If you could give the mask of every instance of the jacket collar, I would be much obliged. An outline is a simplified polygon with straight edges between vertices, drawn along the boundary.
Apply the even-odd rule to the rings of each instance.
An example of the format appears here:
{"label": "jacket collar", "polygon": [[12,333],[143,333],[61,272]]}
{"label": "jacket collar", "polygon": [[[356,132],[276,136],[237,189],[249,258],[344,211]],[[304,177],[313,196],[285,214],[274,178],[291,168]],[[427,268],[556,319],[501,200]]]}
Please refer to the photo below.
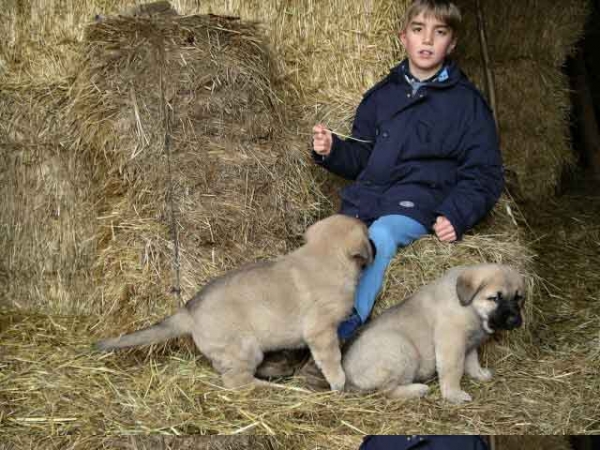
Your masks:
{"label": "jacket collar", "polygon": [[453,60],[447,58],[441,69],[434,75],[428,79],[421,81],[416,79],[409,71],[408,59],[404,59],[401,63],[392,69],[390,75],[392,80],[398,83],[403,83],[411,85],[416,83],[423,86],[441,88],[452,86],[460,81],[462,74],[460,70]]}

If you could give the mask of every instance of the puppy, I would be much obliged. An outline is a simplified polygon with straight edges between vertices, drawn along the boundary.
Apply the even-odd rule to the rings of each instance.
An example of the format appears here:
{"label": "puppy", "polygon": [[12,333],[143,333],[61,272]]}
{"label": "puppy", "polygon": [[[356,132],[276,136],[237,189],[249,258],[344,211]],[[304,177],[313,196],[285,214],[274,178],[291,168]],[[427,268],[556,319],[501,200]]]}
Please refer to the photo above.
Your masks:
{"label": "puppy", "polygon": [[264,352],[278,349],[308,347],[327,380],[332,390],[342,390],[345,384],[337,333],[337,327],[352,309],[355,289],[362,267],[372,262],[373,256],[366,226],[359,220],[341,215],[334,215],[312,225],[305,233],[305,244],[293,252],[272,261],[252,264],[217,278],[207,285],[172,316],[153,326],[121,337],[104,340],[96,344],[96,348],[104,351],[119,348],[154,343],[182,335],[191,334],[197,347],[212,363],[214,368],[219,372],[226,387],[237,387],[248,384],[263,385],[269,384],[254,377],[255,370],[262,360]]}
{"label": "puppy", "polygon": [[342,358],[349,388],[368,391],[380,390],[393,398],[408,398],[424,396],[428,391],[428,385],[418,383],[425,381],[438,372],[442,396],[451,403],[460,403],[471,400],[471,396],[460,388],[460,382],[464,372],[476,380],[487,381],[492,378],[491,371],[480,366],[477,351],[478,346],[497,330],[509,330],[520,326],[522,322],[521,311],[525,294],[524,278],[508,266],[491,264],[451,268],[442,278],[422,288],[403,302],[387,310],[371,322],[349,346]]}

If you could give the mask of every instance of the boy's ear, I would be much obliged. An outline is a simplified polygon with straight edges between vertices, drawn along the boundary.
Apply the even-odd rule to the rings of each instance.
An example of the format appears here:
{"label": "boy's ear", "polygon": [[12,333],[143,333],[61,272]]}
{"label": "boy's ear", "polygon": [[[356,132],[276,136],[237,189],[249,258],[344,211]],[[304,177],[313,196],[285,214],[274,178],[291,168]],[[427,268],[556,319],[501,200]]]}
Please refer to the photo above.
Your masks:
{"label": "boy's ear", "polygon": [[457,44],[457,39],[458,38],[454,37],[450,45],[447,50],[447,55],[451,54],[451,53],[455,48]]}
{"label": "boy's ear", "polygon": [[406,30],[402,30],[400,31],[399,31],[398,35],[401,42],[404,47],[406,46]]}

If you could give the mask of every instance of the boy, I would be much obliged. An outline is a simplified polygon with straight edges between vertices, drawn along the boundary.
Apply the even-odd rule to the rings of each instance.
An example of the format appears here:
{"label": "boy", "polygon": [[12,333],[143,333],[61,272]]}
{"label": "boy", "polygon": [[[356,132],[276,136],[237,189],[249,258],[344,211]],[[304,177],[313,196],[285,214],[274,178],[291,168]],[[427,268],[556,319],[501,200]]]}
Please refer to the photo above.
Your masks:
{"label": "boy", "polygon": [[450,0],[414,0],[408,9],[399,36],[408,57],[365,94],[356,112],[351,138],[342,140],[320,123],[313,127],[313,157],[315,162],[335,174],[355,181],[341,191],[341,212],[359,218],[369,225],[369,233],[376,250],[375,260],[363,273],[356,292],[354,313],[340,326],[338,334],[342,340],[348,339],[368,318],[383,283],[385,273],[399,246],[406,246],[432,231],[443,243],[456,241],[491,210],[501,194],[504,182],[501,158],[493,116],[481,94],[449,57],[457,42],[457,34],[461,20],[460,11]]}

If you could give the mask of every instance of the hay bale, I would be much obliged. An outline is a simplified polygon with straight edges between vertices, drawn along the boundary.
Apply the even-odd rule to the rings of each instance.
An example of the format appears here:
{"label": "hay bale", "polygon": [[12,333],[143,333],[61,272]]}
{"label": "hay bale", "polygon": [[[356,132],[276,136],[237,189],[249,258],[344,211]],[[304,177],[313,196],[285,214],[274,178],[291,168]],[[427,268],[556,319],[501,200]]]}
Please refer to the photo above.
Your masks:
{"label": "hay bale", "polygon": [[535,449],[556,450],[570,450],[571,448],[568,436],[535,436],[531,435],[519,436],[510,436],[496,436],[496,446],[497,450],[526,450]]}
{"label": "hay bale", "polygon": [[[519,198],[532,201],[553,196],[564,172],[572,167],[575,161],[569,140],[570,86],[563,69],[566,58],[574,51],[575,45],[582,35],[589,10],[588,2],[549,0],[545,1],[497,2],[482,0],[481,4],[485,17],[492,71],[495,77],[499,124],[504,158],[507,166],[511,171],[509,188]],[[459,59],[464,70],[483,91],[485,86],[476,16],[476,4],[474,0],[464,0],[458,2],[464,10],[465,22],[464,32],[460,39],[458,51]]]}
{"label": "hay bale", "polygon": [[95,2],[90,0],[66,2],[59,0],[8,0],[2,3],[2,11],[0,11],[0,35],[4,38],[0,50],[0,74],[8,81],[15,83],[57,83],[74,74],[77,66],[74,62],[77,60],[79,43],[83,34],[84,25],[94,17]]}
{"label": "hay bale", "polygon": [[308,449],[337,450],[341,449],[358,450],[363,438],[359,436],[329,436],[325,435],[315,436],[244,436],[106,436],[86,436],[77,435],[69,437],[47,437],[15,436],[0,443],[0,450],[23,450],[27,449],[58,450],[68,448],[75,450],[81,449],[94,450],[153,450],[157,449],[188,450],[304,450]]}
{"label": "hay bale", "polygon": [[180,438],[172,437],[151,436],[126,438],[118,437],[113,437],[105,440],[102,444],[116,450],[152,450],[158,448],[166,448],[182,450],[273,450],[270,438],[266,436],[209,436],[187,437]]}
{"label": "hay bale", "polygon": [[85,311],[85,306],[80,302],[88,289],[86,285],[93,248],[91,240],[94,222],[93,188],[89,182],[89,168],[75,157],[69,150],[61,113],[68,100],[68,84],[52,85],[2,85],[0,92],[0,133],[4,138],[0,150],[1,157],[4,162],[0,170],[0,223],[3,231],[0,235],[0,272],[7,282],[3,305],[32,310],[41,309],[58,313],[71,313]]}
{"label": "hay bale", "polygon": [[371,1],[357,2],[345,0],[333,0],[317,6],[310,2],[297,2],[293,4],[282,4],[277,1],[235,0],[213,0],[199,5],[193,2],[181,2],[181,11],[188,14],[197,12],[236,15],[245,20],[255,20],[263,23],[270,47],[282,78],[286,81],[286,92],[280,93],[286,100],[286,107],[298,110],[304,120],[299,125],[300,130],[309,133],[314,119],[324,120],[333,128],[342,131],[348,127],[348,123],[364,91],[382,77],[402,54],[396,33],[398,22],[409,1]]}
{"label": "hay bale", "polygon": [[[574,155],[570,145],[569,130],[569,113],[570,109],[569,82],[565,74],[556,69],[535,61],[519,60],[508,64],[496,63],[493,69],[495,75],[497,95],[497,112],[500,129],[501,145],[505,167],[508,172],[508,188],[519,199],[533,200],[553,196],[565,170],[574,164]],[[465,73],[482,89],[484,85],[484,74],[481,64],[474,62],[468,62],[464,64]],[[523,84],[523,78],[530,80]]]}
{"label": "hay bale", "polygon": [[[586,195],[569,195],[539,210],[532,224],[544,298],[534,306],[542,319],[533,329],[534,338],[525,348],[494,343],[495,355],[483,354],[482,362],[495,370],[494,380],[486,384],[463,378],[464,389],[473,394],[474,402],[456,407],[441,401],[438,383],[432,383],[432,394],[417,402],[396,402],[379,395],[308,393],[297,380],[286,381],[280,388],[267,391],[225,391],[218,386],[218,377],[205,360],[179,348],[163,353],[142,350],[110,356],[87,353],[86,348],[100,317],[2,314],[0,320],[0,398],[6,412],[0,419],[5,441],[15,442],[15,448],[64,448],[63,438],[34,437],[52,433],[73,435],[72,448],[102,449],[105,434],[190,433],[277,433],[278,448],[300,449],[313,448],[356,450],[360,442],[359,434],[396,434],[409,433],[522,435],[518,438],[497,437],[498,450],[528,448],[566,448],[560,437],[534,435],[595,433],[598,428],[597,416],[600,387],[600,304],[597,300],[600,284],[600,276],[589,268],[600,265],[600,221],[596,213],[600,200],[592,191]],[[499,207],[489,220],[497,220],[508,233],[512,218]],[[388,289],[396,288],[394,279],[388,280]],[[412,276],[412,272],[398,272],[398,276]],[[452,245],[444,250],[457,251]],[[512,211],[518,222],[518,211]]]}
{"label": "hay bale", "polygon": [[[582,36],[586,19],[590,11],[589,2],[577,0],[525,0],[517,2],[486,0],[480,0],[485,17],[490,55],[493,61],[502,64],[526,60],[547,66],[560,71],[567,56],[573,52],[575,45]],[[464,12],[465,25],[459,46],[460,53],[475,61],[480,61],[480,50],[478,32],[476,21],[476,0],[455,0]]]}
{"label": "hay bale", "polygon": [[[102,202],[96,268],[102,284],[101,300],[89,309],[129,316],[163,314],[174,306],[168,295],[177,284],[172,267],[177,264],[172,237],[174,215],[178,237],[183,299],[188,297],[217,273],[245,262],[286,252],[299,241],[305,228],[321,214],[321,192],[306,167],[305,139],[292,136],[284,128],[286,116],[273,89],[275,73],[256,26],[228,18],[211,16],[165,16],[147,17],[115,17],[90,26],[87,32],[82,67],[73,89],[73,103],[70,112],[76,134],[87,147],[87,157],[96,162]],[[168,145],[165,136],[165,111],[169,111]]]}

